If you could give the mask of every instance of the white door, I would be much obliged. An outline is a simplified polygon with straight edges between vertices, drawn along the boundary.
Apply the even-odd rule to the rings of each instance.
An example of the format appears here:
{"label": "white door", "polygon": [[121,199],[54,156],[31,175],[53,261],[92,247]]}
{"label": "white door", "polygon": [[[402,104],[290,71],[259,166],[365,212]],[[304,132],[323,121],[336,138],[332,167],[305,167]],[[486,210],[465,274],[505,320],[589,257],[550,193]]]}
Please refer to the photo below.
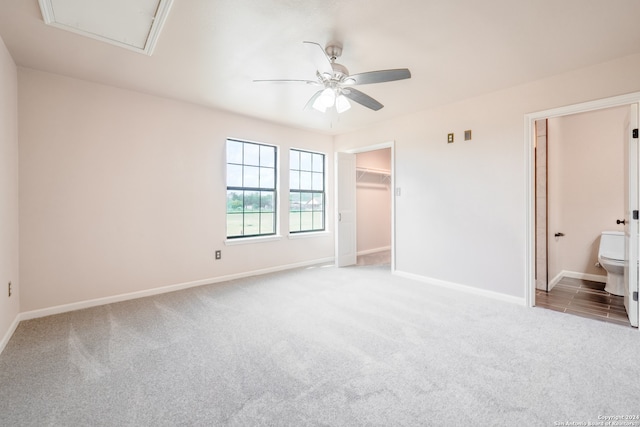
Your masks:
{"label": "white door", "polygon": [[638,104],[631,104],[629,115],[625,123],[625,146],[628,162],[625,166],[625,185],[627,192],[625,211],[625,261],[624,278],[626,290],[624,297],[624,303],[631,325],[638,328],[638,301],[633,299],[633,295],[638,292],[638,263],[640,251],[639,227],[638,220],[633,218],[633,212],[639,210],[639,156],[638,139],[633,137],[633,130],[638,128]]}
{"label": "white door", "polygon": [[335,262],[337,267],[342,267],[356,264],[357,252],[356,241],[356,154],[342,153],[337,152],[335,160],[336,170],[336,215],[335,222],[336,226],[335,247]]}

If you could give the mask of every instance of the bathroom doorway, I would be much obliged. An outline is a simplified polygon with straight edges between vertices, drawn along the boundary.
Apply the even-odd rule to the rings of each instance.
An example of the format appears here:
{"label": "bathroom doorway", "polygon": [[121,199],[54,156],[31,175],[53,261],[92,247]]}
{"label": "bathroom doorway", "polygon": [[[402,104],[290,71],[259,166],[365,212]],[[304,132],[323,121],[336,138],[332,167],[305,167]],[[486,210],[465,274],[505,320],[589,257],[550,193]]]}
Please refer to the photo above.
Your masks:
{"label": "bathroom doorway", "polygon": [[[603,291],[607,272],[596,264],[601,231],[624,231],[624,225],[620,224],[625,218],[625,203],[628,198],[625,188],[624,164],[628,164],[628,155],[624,153],[629,141],[625,134],[624,121],[640,97],[634,94],[626,97],[620,97],[533,114],[527,117],[531,132],[529,136],[531,192],[530,229],[531,256],[527,295],[530,304],[616,323],[637,325],[637,301],[633,302],[630,292],[627,304],[631,302],[630,319],[622,299]],[[634,113],[637,123],[637,108]]]}

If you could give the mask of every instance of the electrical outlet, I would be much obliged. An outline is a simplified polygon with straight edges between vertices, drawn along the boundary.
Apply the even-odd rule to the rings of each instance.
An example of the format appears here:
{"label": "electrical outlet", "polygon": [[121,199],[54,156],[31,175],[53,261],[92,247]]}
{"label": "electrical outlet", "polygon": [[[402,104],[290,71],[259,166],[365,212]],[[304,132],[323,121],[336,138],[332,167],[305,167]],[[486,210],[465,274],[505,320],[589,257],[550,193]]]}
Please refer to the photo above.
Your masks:
{"label": "electrical outlet", "polygon": [[8,283],[8,297],[11,297],[12,295],[12,284],[10,280]]}
{"label": "electrical outlet", "polygon": [[221,258],[221,250],[216,250],[215,253],[215,258],[216,260],[220,260]]}

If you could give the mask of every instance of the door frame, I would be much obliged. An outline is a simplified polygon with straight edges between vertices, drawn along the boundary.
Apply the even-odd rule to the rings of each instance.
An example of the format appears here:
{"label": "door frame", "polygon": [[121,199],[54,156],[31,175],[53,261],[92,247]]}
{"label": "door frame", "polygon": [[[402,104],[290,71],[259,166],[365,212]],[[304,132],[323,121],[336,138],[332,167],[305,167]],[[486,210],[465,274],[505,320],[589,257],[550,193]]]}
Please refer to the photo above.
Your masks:
{"label": "door frame", "polygon": [[640,104],[640,91],[628,94],[575,104],[557,108],[526,114],[524,118],[525,163],[526,177],[525,183],[526,205],[526,233],[525,240],[526,244],[525,251],[526,260],[525,265],[525,301],[527,306],[531,307],[535,306],[535,202],[535,156],[534,152],[535,134],[535,120],[551,118],[633,104]]}
{"label": "door frame", "polygon": [[[396,225],[395,216],[396,207],[395,178],[395,141],[392,140],[387,142],[339,151],[344,153],[355,154],[383,149],[390,148],[391,154],[390,176],[391,180],[391,220],[391,273],[395,272],[396,267],[395,248],[395,244],[396,240],[395,235],[395,223]],[[338,227],[335,227],[336,238],[337,240]],[[336,191],[340,191],[339,185]],[[357,222],[356,224],[356,230],[357,228]]]}

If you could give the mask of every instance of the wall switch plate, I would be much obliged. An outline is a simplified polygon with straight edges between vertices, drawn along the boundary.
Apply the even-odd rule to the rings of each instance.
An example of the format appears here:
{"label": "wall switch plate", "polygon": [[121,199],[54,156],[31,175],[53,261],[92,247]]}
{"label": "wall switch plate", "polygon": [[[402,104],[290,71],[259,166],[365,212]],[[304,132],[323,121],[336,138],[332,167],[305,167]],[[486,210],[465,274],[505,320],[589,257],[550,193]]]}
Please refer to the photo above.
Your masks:
{"label": "wall switch plate", "polygon": [[216,260],[220,260],[221,258],[221,250],[216,250],[215,253],[215,258]]}
{"label": "wall switch plate", "polygon": [[471,130],[467,130],[465,131],[464,132],[464,140],[467,141],[472,139],[472,132]]}
{"label": "wall switch plate", "polygon": [[11,297],[12,295],[12,284],[10,280],[8,283],[8,297]]}
{"label": "wall switch plate", "polygon": [[397,197],[401,196],[401,188],[399,187],[397,187],[395,191],[395,193]]}
{"label": "wall switch plate", "polygon": [[453,143],[454,141],[454,133],[449,133],[447,137],[447,142],[449,143]]}

